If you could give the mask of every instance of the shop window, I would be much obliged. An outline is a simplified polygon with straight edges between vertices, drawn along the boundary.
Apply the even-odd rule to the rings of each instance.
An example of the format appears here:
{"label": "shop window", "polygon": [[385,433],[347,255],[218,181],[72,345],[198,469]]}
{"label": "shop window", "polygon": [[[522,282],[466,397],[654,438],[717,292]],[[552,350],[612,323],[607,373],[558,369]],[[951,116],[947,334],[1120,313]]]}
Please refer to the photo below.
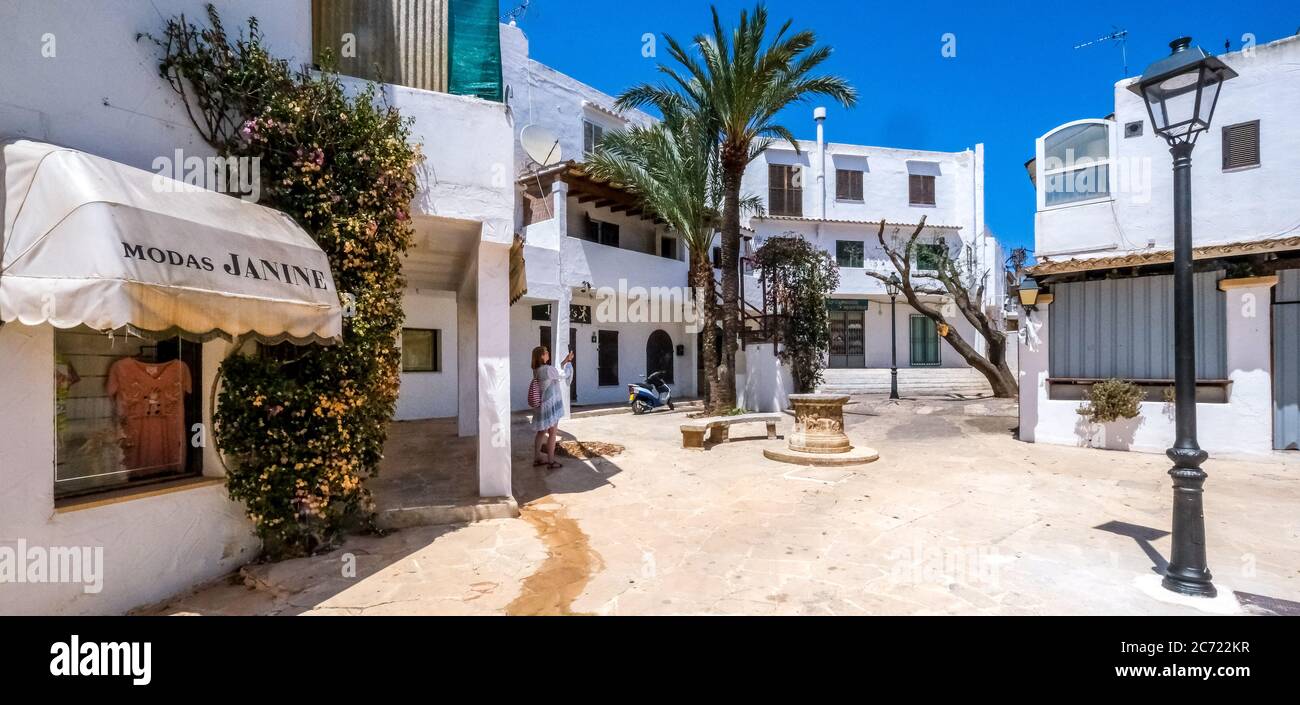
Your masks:
{"label": "shop window", "polygon": [[598,331],[598,386],[617,386],[619,382],[618,376],[619,356],[618,331]]}
{"label": "shop window", "polygon": [[435,329],[417,329],[407,328],[402,331],[402,371],[407,373],[414,372],[441,372],[440,330]]}
{"label": "shop window", "polygon": [[111,336],[85,328],[55,331],[55,447],[54,496],[58,499],[202,473],[202,450],[199,445],[203,395],[198,375],[201,370],[201,345],[179,339],[153,341],[119,334]]}

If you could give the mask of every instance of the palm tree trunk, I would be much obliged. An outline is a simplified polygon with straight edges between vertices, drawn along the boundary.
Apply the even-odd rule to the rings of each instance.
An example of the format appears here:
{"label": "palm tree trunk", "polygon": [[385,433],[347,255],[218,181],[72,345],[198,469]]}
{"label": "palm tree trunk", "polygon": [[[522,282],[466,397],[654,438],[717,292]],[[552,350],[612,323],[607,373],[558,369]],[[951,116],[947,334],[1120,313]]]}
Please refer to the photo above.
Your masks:
{"label": "palm tree trunk", "polygon": [[734,408],[736,404],[736,358],[741,330],[740,308],[739,304],[740,190],[745,164],[743,159],[728,158],[724,156],[723,163],[724,199],[721,228],[722,307],[720,313],[723,325],[723,351],[721,363],[717,371],[719,379],[718,394],[714,401],[714,411]]}
{"label": "palm tree trunk", "polygon": [[705,374],[706,387],[698,392],[705,397],[705,408],[712,412],[720,393],[716,362],[718,358],[716,332],[716,303],[714,296],[712,268],[709,261],[708,249],[701,251],[692,251],[691,277],[696,297],[699,320],[698,335],[702,336],[702,352],[703,360],[699,363]]}

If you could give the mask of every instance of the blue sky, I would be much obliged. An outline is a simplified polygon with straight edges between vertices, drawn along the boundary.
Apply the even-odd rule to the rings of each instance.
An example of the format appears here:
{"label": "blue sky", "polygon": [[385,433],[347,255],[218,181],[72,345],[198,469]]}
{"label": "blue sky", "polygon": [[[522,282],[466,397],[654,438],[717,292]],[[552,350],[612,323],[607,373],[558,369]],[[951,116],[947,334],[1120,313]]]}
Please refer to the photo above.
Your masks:
{"label": "blue sky", "polygon": [[[1262,44],[1297,32],[1300,16],[1291,2],[1220,2],[1216,1],[1055,3],[1012,0],[978,3],[915,1],[896,4],[840,0],[771,0],[767,6],[774,25],[792,17],[795,27],[810,29],[835,50],[825,70],[844,76],[859,90],[859,103],[853,110],[831,106],[827,130],[830,141],[910,148],[956,151],[983,141],[986,151],[986,203],[988,224],[1008,247],[1033,247],[1034,192],[1022,164],[1033,155],[1034,139],[1056,125],[1084,117],[1103,117],[1113,110],[1113,83],[1125,77],[1119,46],[1109,42],[1077,50],[1072,47],[1120,28],[1128,30],[1129,75],[1138,75],[1148,63],[1168,53],[1169,40],[1187,34],[1208,51],[1219,53],[1228,39],[1236,51],[1247,32]],[[661,40],[658,59],[643,58],[641,36],[647,32],[687,39],[709,28],[708,2],[615,2],[591,0],[534,0],[519,24],[529,36],[532,57],[613,95],[639,81],[657,81],[656,61],[668,59]],[[800,139],[814,137],[810,106],[797,106],[787,111],[784,121]],[[753,2],[717,2],[724,19],[732,21]],[[956,57],[944,58],[941,52],[945,32],[956,36]],[[503,13],[520,0],[500,0]]]}

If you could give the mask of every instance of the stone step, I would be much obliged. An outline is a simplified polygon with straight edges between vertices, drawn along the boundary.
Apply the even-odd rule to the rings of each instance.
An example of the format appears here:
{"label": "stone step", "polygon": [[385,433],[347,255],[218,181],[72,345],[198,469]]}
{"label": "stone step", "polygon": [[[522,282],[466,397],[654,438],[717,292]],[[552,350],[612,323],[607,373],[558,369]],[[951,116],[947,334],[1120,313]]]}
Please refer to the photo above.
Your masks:
{"label": "stone step", "polygon": [[[976,370],[969,368],[900,368],[898,376],[899,392],[906,395],[943,396],[951,395],[968,396],[986,395],[992,392],[986,379]],[[822,384],[818,388],[819,392],[841,394],[884,394],[890,391],[890,369],[871,368],[867,369],[831,369],[824,372]]]}
{"label": "stone step", "polygon": [[383,509],[376,513],[375,522],[382,529],[393,530],[413,527],[471,523],[493,519],[519,517],[519,509],[516,501],[512,496],[502,498],[482,498],[421,506],[399,507]]}

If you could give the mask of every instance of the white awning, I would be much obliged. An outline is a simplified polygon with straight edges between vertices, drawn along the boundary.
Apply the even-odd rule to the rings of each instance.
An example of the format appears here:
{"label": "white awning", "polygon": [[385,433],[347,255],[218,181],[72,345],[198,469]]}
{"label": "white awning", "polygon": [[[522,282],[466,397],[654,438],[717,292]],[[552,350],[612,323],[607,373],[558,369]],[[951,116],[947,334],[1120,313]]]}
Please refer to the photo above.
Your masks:
{"label": "white awning", "polygon": [[0,321],[112,330],[129,327],[141,332],[205,338],[250,335],[267,342],[332,343],[341,337],[341,307],[326,255],[300,226],[281,212],[72,149],[23,140],[0,143],[4,227],[0,250]]}
{"label": "white awning", "polygon": [[939,162],[914,160],[907,160],[906,165],[909,175],[934,176],[941,176],[941,168]]}

